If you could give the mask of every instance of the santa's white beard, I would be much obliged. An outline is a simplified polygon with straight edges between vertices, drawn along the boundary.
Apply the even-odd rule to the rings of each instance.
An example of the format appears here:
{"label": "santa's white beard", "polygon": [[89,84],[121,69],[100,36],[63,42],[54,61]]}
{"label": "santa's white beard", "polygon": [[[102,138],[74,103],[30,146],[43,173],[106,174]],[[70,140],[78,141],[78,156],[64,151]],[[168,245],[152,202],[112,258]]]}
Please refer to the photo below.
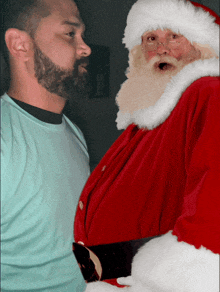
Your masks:
{"label": "santa's white beard", "polygon": [[[131,114],[135,111],[153,106],[159,99],[164,92],[167,85],[170,81],[172,77],[176,75],[185,65],[183,61],[179,60],[179,61],[172,57],[168,56],[156,56],[147,63],[143,57],[139,55],[139,65],[132,66],[132,62],[130,62],[130,66],[129,71],[127,75],[128,79],[123,83],[121,88],[116,98],[116,101],[119,107],[121,112],[126,112]],[[167,63],[169,65],[162,66],[164,65],[158,66],[163,63]]]}

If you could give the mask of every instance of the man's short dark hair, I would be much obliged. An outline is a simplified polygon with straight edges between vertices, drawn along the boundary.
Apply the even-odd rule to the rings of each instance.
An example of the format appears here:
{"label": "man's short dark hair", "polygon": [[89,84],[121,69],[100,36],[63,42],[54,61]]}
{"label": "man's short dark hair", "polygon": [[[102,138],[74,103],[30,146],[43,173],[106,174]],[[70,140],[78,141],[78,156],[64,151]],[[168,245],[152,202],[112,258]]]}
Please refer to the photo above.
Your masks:
{"label": "man's short dark hair", "polygon": [[25,31],[33,37],[41,19],[41,18],[46,17],[50,14],[49,6],[42,0],[1,0],[1,51],[8,66],[9,64],[9,53],[5,41],[5,35],[6,31],[10,28],[16,28],[20,30]]}

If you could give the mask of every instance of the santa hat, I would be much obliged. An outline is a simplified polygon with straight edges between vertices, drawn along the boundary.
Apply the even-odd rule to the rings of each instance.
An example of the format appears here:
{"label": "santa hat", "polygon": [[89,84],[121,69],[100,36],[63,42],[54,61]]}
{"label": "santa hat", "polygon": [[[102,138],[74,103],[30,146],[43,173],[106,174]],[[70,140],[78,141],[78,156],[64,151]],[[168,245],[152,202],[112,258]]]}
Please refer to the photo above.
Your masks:
{"label": "santa hat", "polygon": [[132,7],[128,15],[123,42],[130,51],[135,46],[141,44],[141,37],[145,32],[160,29],[171,29],[174,33],[179,33],[186,37],[191,43],[197,43],[203,45],[209,45],[219,57],[219,29],[220,19],[218,15],[210,9],[200,4],[184,0],[138,0]]}

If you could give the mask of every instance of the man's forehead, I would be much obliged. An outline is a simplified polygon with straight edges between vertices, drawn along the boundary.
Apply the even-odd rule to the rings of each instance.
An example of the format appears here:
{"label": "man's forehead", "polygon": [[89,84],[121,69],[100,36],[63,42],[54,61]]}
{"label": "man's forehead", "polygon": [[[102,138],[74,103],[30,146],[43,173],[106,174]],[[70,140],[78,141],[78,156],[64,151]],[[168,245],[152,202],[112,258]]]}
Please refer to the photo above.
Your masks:
{"label": "man's forehead", "polygon": [[48,6],[50,10],[50,12],[49,19],[54,21],[58,24],[63,25],[70,25],[76,28],[79,28],[83,30],[85,29],[85,27],[80,15],[79,11],[74,1],[70,0],[45,0],[45,2]]}
{"label": "man's forehead", "polygon": [[74,1],[70,0],[44,0],[44,1],[51,9],[52,10],[70,10],[70,9],[74,11],[75,13],[79,13],[77,6]]}
{"label": "man's forehead", "polygon": [[82,22],[79,11],[74,1],[70,0],[45,0],[46,4],[50,7],[49,8],[52,15],[58,15],[62,17],[63,18],[73,18],[78,19],[78,22]]}

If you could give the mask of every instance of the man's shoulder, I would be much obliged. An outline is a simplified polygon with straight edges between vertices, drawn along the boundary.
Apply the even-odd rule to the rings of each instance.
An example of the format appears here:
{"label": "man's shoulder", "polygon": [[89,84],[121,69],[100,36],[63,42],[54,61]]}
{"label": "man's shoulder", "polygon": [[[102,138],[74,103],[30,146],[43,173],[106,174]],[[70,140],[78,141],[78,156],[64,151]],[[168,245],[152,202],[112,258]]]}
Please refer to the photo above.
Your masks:
{"label": "man's shoulder", "polygon": [[10,120],[13,116],[11,113],[12,109],[13,110],[10,104],[7,99],[7,95],[5,94],[0,97],[0,101],[1,117],[1,133],[2,135],[2,130],[8,125],[9,127],[10,123],[11,125]]}
{"label": "man's shoulder", "polygon": [[9,114],[13,109],[15,109],[15,107],[13,105],[13,103],[10,97],[9,97],[6,93],[1,96],[0,97],[1,114],[1,116],[5,116]]}
{"label": "man's shoulder", "polygon": [[8,97],[6,93],[0,96],[0,100],[1,112],[3,108],[6,107],[7,109],[8,105],[7,98]]}
{"label": "man's shoulder", "polygon": [[70,130],[75,137],[80,141],[81,145],[83,145],[83,148],[86,154],[88,154],[87,144],[84,136],[80,128],[74,123],[65,115],[64,114],[64,118]]}
{"label": "man's shoulder", "polygon": [[11,114],[12,109],[9,102],[7,102],[7,95],[4,95],[0,97],[1,120],[0,134],[1,140],[1,164],[2,174],[4,171],[5,167],[8,163],[9,158],[13,141],[13,132],[12,125],[14,124],[12,120],[13,115]]}

